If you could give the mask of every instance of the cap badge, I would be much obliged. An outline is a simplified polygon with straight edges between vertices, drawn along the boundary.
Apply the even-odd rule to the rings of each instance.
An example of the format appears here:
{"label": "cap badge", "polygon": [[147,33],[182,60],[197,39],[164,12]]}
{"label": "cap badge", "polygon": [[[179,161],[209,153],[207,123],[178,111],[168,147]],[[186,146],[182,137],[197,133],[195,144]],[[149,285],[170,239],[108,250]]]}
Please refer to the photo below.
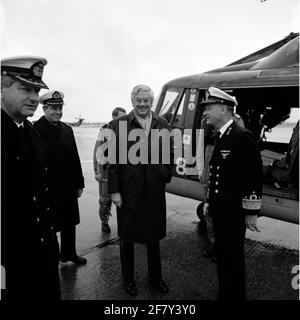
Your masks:
{"label": "cap badge", "polygon": [[53,98],[58,99],[62,98],[61,97],[60,93],[58,92],[54,92],[53,97]]}
{"label": "cap badge", "polygon": [[41,62],[37,62],[39,63],[34,64],[31,69],[32,69],[33,75],[37,77],[41,78],[43,74],[43,69],[44,67],[42,63]]}

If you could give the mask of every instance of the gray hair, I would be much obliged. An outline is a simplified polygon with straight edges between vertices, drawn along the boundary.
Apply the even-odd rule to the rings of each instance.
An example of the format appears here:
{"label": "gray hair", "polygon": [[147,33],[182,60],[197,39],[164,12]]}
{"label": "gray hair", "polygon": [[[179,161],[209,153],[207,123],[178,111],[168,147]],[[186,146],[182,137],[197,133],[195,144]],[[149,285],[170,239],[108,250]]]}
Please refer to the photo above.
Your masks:
{"label": "gray hair", "polygon": [[6,88],[10,87],[16,80],[10,76],[5,75],[1,75],[1,89],[2,87]]}
{"label": "gray hair", "polygon": [[141,91],[148,92],[149,92],[149,93],[151,97],[151,102],[155,101],[154,100],[154,95],[152,90],[149,86],[145,85],[138,85],[134,87],[131,92],[131,101],[133,104],[136,95]]}

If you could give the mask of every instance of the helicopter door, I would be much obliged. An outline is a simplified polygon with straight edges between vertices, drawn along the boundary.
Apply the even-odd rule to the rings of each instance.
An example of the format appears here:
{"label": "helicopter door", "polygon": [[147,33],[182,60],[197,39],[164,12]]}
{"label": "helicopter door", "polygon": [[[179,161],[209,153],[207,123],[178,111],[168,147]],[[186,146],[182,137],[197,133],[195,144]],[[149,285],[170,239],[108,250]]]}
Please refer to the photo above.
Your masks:
{"label": "helicopter door", "polygon": [[197,179],[198,173],[196,166],[195,151],[196,142],[199,132],[194,127],[195,115],[198,114],[197,109],[199,90],[186,88],[167,88],[165,92],[159,115],[166,118],[171,128],[174,139],[174,157],[175,167],[173,175],[185,178],[193,178]]}
{"label": "helicopter door", "polygon": [[[185,115],[187,96],[187,90],[183,88],[167,88],[164,94],[164,97],[158,115],[165,118],[170,126],[172,133],[174,137],[173,143],[174,155],[174,162],[178,165],[182,165],[183,143],[182,143],[184,128]],[[177,167],[174,168],[173,175],[178,175],[178,172],[176,172]],[[182,174],[180,170],[179,175]]]}

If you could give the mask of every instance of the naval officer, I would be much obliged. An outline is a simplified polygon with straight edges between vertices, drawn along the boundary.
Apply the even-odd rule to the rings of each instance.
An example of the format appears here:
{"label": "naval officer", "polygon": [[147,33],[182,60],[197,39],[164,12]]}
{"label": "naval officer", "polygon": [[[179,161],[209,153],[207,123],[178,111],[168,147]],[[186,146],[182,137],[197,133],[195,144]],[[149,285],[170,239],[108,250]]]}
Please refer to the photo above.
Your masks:
{"label": "naval officer", "polygon": [[77,255],[76,248],[76,226],[80,221],[78,199],[82,194],[84,186],[84,179],[80,160],[72,128],[61,121],[62,113],[64,102],[64,93],[55,89],[47,92],[40,97],[40,102],[43,106],[44,115],[38,121],[34,123],[36,129],[47,143],[47,157],[49,189],[49,197],[53,211],[56,231],[60,231],[61,241],[60,260],[63,262],[71,261],[78,265],[86,264],[87,260],[83,257]]}
{"label": "naval officer", "polygon": [[38,105],[40,88],[48,88],[42,80],[43,70],[48,61],[44,58],[27,56],[23,57],[9,58],[1,60],[1,189],[1,264],[6,270],[6,288],[2,293],[2,299],[60,299],[60,289],[58,269],[58,245],[55,233],[53,229],[52,213],[51,208],[47,202],[47,194],[45,158],[46,147],[42,139],[27,118],[33,116]]}
{"label": "naval officer", "polygon": [[215,239],[219,286],[218,299],[245,299],[244,248],[245,232],[247,227],[253,231],[258,231],[257,224],[257,216],[260,210],[262,193],[262,163],[260,153],[254,137],[250,131],[236,124],[232,118],[233,109],[238,105],[234,97],[217,88],[209,87],[207,99],[201,103],[206,108],[204,114],[207,123],[214,126],[218,135],[210,162],[209,185],[207,199],[210,215],[212,216]]}

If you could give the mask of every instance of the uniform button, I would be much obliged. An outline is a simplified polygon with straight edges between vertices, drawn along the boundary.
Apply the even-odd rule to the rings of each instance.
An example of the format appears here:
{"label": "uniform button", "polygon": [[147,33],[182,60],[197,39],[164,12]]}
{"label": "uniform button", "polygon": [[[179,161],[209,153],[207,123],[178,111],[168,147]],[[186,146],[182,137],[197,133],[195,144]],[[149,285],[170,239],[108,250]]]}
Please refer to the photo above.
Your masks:
{"label": "uniform button", "polygon": [[36,202],[37,200],[35,196],[33,196],[33,201]]}
{"label": "uniform button", "polygon": [[215,184],[218,185],[218,181],[216,181]]}
{"label": "uniform button", "polygon": [[42,244],[44,241],[42,237],[41,240]]}
{"label": "uniform button", "polygon": [[49,211],[50,209],[50,207],[48,207],[47,206],[46,211]]}
{"label": "uniform button", "polygon": [[48,167],[45,167],[45,171],[49,170],[48,169]]}
{"label": "uniform button", "polygon": [[212,166],[210,166],[210,169],[212,169]]}
{"label": "uniform button", "polygon": [[219,170],[219,166],[217,166],[217,170]]}
{"label": "uniform button", "polygon": [[219,192],[217,188],[215,191],[215,193],[218,193]]}
{"label": "uniform button", "polygon": [[17,155],[16,160],[19,160],[21,158],[18,156]]}
{"label": "uniform button", "polygon": [[209,173],[209,177],[210,176],[213,174]]}
{"label": "uniform button", "polygon": [[40,219],[38,218],[36,220],[39,224]]}
{"label": "uniform button", "polygon": [[216,174],[216,177],[219,177],[219,174]]}
{"label": "uniform button", "polygon": [[46,193],[48,191],[48,187],[46,187],[45,189]]}

